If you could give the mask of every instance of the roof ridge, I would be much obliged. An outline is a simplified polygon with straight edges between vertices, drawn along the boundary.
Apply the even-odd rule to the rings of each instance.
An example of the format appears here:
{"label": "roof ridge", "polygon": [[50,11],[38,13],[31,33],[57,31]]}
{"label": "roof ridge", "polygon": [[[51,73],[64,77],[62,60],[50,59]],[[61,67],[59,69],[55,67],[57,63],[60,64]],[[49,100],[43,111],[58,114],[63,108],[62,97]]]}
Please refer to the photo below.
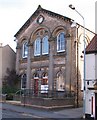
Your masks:
{"label": "roof ridge", "polygon": [[93,53],[97,53],[97,33],[92,39],[86,48],[86,54]]}
{"label": "roof ridge", "polygon": [[52,16],[55,15],[55,16],[63,19],[63,20],[67,20],[66,19],[70,21],[71,20],[73,20],[71,18],[64,16],[54,12],[47,10],[42,8],[41,5],[38,5],[38,8],[36,10],[24,24],[14,36],[14,37],[18,36],[18,33],[19,35],[21,31],[26,28],[31,24],[32,17],[37,15],[37,13],[38,15],[40,11],[46,12],[47,13]]}

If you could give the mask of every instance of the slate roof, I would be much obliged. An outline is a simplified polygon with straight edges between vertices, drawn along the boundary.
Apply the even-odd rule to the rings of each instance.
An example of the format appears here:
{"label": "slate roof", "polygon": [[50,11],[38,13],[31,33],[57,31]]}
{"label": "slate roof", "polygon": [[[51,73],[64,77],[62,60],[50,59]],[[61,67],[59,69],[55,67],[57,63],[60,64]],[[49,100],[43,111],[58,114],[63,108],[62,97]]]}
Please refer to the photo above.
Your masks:
{"label": "slate roof", "polygon": [[97,35],[95,35],[89,44],[86,48],[86,54],[97,53]]}
{"label": "slate roof", "polygon": [[53,12],[48,10],[44,9],[39,5],[37,9],[25,23],[14,36],[15,37],[16,37],[24,30],[28,27],[37,16],[40,12],[46,13],[51,16],[54,16],[61,19],[66,20],[71,22],[72,19],[69,18],[59,14]]}

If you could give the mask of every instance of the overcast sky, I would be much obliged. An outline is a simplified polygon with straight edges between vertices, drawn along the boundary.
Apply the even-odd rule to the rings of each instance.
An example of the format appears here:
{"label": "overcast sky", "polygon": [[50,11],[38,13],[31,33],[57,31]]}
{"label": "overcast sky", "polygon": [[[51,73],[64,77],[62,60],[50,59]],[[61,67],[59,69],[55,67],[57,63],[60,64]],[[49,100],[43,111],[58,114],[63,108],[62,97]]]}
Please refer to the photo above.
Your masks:
{"label": "overcast sky", "polygon": [[95,32],[95,4],[96,0],[0,0],[0,42],[4,43],[2,44],[4,45],[8,44],[15,50],[16,45],[14,41],[14,35],[20,28],[29,18],[34,12],[37,9],[38,5],[41,5],[43,8],[51,11],[71,18],[75,20],[76,22],[81,24],[82,25],[83,25],[83,21],[81,17],[74,11],[69,8],[69,4],[73,4],[80,13],[84,16],[85,20],[85,25],[86,27],[94,32]]}

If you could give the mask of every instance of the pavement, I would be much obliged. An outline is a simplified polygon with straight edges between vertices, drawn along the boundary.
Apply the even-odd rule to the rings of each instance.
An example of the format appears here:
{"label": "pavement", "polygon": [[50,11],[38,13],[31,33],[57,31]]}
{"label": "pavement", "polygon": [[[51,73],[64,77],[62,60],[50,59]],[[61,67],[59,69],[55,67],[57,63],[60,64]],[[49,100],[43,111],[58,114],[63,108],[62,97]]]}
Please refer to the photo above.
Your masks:
{"label": "pavement", "polygon": [[12,101],[8,100],[5,100],[7,101],[2,101],[9,104],[11,104],[16,105],[29,107],[38,108],[39,109],[40,107],[40,109],[53,110],[58,110],[56,109],[60,110],[58,109],[68,108],[72,108],[74,106],[72,105],[59,106],[49,106],[51,107],[44,106],[34,105],[28,104],[24,103],[26,104],[22,103],[20,102],[22,101],[18,101],[10,100]]}
{"label": "pavement", "polygon": [[[28,105],[28,104],[26,104],[25,105],[21,103],[21,101],[4,101],[5,103],[8,103],[8,104],[18,105],[18,106],[26,106],[26,107],[39,108],[39,109],[47,109],[47,110],[53,110],[55,114],[56,113],[56,114],[61,114],[61,115],[64,115],[68,117],[69,116],[69,118],[82,118],[83,117],[83,108],[81,107],[80,108],[70,108],[70,107],[69,108],[66,107],[66,108],[59,108],[59,109],[54,109],[53,105],[52,108],[49,107],[49,108],[44,106],[37,106],[37,105]],[[52,108],[53,108],[53,109]]]}

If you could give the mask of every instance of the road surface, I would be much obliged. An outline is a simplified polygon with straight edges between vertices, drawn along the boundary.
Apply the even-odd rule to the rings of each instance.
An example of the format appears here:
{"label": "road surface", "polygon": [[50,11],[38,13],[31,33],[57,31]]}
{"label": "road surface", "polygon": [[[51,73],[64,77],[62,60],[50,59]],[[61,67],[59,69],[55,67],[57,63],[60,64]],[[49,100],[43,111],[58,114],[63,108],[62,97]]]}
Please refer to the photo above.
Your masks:
{"label": "road surface", "polygon": [[[16,105],[11,105],[11,104],[4,103],[2,104],[2,118],[17,118],[18,119],[18,118],[29,118],[30,119],[31,118],[31,120],[32,120],[33,117],[33,120],[34,120],[36,117],[37,119],[42,120],[43,119],[43,120],[52,120],[53,119],[53,120],[60,120],[64,118],[65,119],[66,118],[66,120],[67,120],[68,117],[68,120],[71,118],[81,118],[81,116],[77,112],[79,112],[80,113],[81,109],[79,109],[80,111],[77,111],[77,112],[75,111],[76,113],[74,113],[74,110],[73,111],[71,110],[72,112],[71,113],[69,109],[65,109],[65,110],[57,110],[56,112],[55,110],[43,110],[43,109],[41,110],[41,109],[35,109],[36,108],[24,107],[24,106],[16,106]],[[74,114],[76,114],[76,116]]]}

